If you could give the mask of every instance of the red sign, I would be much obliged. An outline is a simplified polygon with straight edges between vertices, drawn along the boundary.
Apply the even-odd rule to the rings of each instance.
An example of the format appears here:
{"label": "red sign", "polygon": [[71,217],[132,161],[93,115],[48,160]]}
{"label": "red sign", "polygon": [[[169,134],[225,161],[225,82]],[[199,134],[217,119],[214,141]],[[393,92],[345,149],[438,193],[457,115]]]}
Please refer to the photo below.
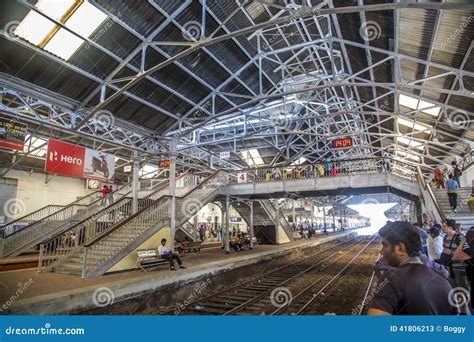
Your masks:
{"label": "red sign", "polygon": [[85,148],[53,139],[48,139],[48,144],[45,167],[45,172],[75,177],[84,177]]}
{"label": "red sign", "polygon": [[25,138],[27,131],[27,125],[10,120],[4,119],[0,119],[0,148],[4,148],[9,149],[23,151]]}
{"label": "red sign", "polygon": [[332,148],[338,148],[351,147],[352,145],[352,138],[340,138],[332,140]]}
{"label": "red sign", "polygon": [[159,161],[159,167],[166,168],[170,167],[170,160],[163,160]]}

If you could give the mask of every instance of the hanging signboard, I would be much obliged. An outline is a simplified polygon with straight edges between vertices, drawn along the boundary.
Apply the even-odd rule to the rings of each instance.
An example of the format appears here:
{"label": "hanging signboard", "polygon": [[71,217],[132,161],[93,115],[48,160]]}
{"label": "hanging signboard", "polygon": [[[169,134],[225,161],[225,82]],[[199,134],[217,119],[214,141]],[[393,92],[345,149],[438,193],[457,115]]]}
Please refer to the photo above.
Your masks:
{"label": "hanging signboard", "polygon": [[23,151],[24,147],[25,138],[27,133],[27,125],[10,120],[6,119],[0,119],[0,148]]}
{"label": "hanging signboard", "polygon": [[331,146],[332,144],[332,148],[341,148],[350,147],[353,145],[352,138],[338,138],[333,140],[332,139]]}
{"label": "hanging signboard", "polygon": [[131,172],[132,170],[132,166],[130,165],[126,165],[123,167],[123,171],[126,173]]}
{"label": "hanging signboard", "polygon": [[238,175],[238,183],[247,183],[247,173],[245,172],[239,172]]}
{"label": "hanging signboard", "polygon": [[45,172],[80,178],[93,179],[104,182],[109,182],[113,180],[115,167],[115,156],[94,150],[86,148],[54,139],[48,139],[48,144],[45,167]]}
{"label": "hanging signboard", "polygon": [[230,151],[226,151],[228,152],[220,152],[219,155],[220,159],[229,159],[230,157]]}
{"label": "hanging signboard", "polygon": [[170,166],[170,160],[160,160],[159,163],[159,167],[162,168],[169,168]]}

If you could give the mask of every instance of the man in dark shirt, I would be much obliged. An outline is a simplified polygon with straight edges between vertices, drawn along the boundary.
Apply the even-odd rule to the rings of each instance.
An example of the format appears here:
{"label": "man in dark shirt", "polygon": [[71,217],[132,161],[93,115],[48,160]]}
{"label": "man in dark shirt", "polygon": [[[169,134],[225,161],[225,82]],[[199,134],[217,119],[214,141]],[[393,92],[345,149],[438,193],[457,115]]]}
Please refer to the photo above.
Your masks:
{"label": "man in dark shirt", "polygon": [[386,284],[375,295],[368,311],[368,315],[453,315],[458,313],[457,309],[448,303],[451,286],[447,280],[442,276],[423,264],[418,256],[421,245],[421,240],[417,229],[407,222],[397,221],[388,223],[380,229],[379,234],[383,239],[382,244],[382,255],[390,266],[397,267],[392,271],[386,270],[378,282]]}

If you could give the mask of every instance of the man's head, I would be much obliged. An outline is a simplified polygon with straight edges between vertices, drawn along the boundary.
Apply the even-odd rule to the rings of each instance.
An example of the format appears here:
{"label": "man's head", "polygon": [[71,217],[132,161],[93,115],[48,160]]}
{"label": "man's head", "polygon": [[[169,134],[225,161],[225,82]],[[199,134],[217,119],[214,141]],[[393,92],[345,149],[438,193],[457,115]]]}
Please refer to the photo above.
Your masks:
{"label": "man's head", "polygon": [[403,262],[407,260],[408,258],[418,256],[421,245],[421,241],[418,230],[413,225],[408,222],[398,221],[390,222],[379,230],[379,235],[383,238],[382,243],[382,254],[384,258],[390,266],[397,267]]}
{"label": "man's head", "polygon": [[453,179],[453,175],[451,174],[450,173],[448,177],[451,181]]}
{"label": "man's head", "polygon": [[433,239],[439,236],[440,234],[441,229],[441,225],[439,224],[435,224],[432,228],[430,228],[429,233]]}
{"label": "man's head", "polygon": [[447,219],[442,228],[443,233],[448,234],[450,234],[454,232],[455,226],[456,225],[455,220],[449,219]]}
{"label": "man's head", "polygon": [[458,232],[462,232],[462,228],[461,224],[457,223],[456,223],[455,227],[455,231]]}
{"label": "man's head", "polygon": [[161,245],[164,246],[165,246],[165,245],[167,241],[164,237],[161,241]]}

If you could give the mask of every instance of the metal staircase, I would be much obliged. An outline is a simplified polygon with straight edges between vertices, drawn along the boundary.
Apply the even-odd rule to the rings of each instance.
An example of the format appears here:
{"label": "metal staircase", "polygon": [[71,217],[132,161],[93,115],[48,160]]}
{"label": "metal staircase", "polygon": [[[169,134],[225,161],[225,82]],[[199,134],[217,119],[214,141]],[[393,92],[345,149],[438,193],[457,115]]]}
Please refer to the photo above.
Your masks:
{"label": "metal staircase", "polygon": [[474,225],[474,214],[470,213],[467,202],[473,190],[469,187],[458,189],[457,194],[458,194],[457,201],[457,214],[452,213],[446,189],[433,189],[433,193],[434,193],[440,206],[444,212],[447,218],[455,219],[456,223],[460,223],[464,229],[468,229]]}
{"label": "metal staircase", "polygon": [[[114,226],[130,217],[133,213],[133,200],[130,196],[130,190],[122,197],[109,206],[98,211],[78,222],[55,234],[48,236],[40,246],[40,253],[38,266],[40,272],[48,269],[53,264],[58,265],[64,262],[68,258],[73,257],[82,246]],[[154,186],[161,185],[143,198],[138,198],[138,211],[148,206],[158,199],[169,193],[169,187],[167,182],[162,182]],[[182,189],[177,189],[177,192],[192,188],[195,183],[195,178],[185,174],[176,179],[184,178],[183,183],[186,186]]]}
{"label": "metal staircase", "polygon": [[[50,271],[64,273],[81,274],[83,278],[97,276],[103,274],[114,265],[161,229],[170,226],[170,219],[172,198],[166,194],[156,198],[136,213],[108,228],[100,234],[82,244],[74,248],[69,248],[69,253],[62,253],[61,257],[54,260],[47,265],[42,267],[42,271]],[[227,178],[224,172],[217,172],[192,189],[186,186],[176,190],[176,227],[181,226],[217,195],[220,186],[226,184]],[[43,260],[48,259],[48,254],[56,253],[61,255],[62,246],[49,246],[43,245]],[[53,253],[47,252],[49,247]]]}

